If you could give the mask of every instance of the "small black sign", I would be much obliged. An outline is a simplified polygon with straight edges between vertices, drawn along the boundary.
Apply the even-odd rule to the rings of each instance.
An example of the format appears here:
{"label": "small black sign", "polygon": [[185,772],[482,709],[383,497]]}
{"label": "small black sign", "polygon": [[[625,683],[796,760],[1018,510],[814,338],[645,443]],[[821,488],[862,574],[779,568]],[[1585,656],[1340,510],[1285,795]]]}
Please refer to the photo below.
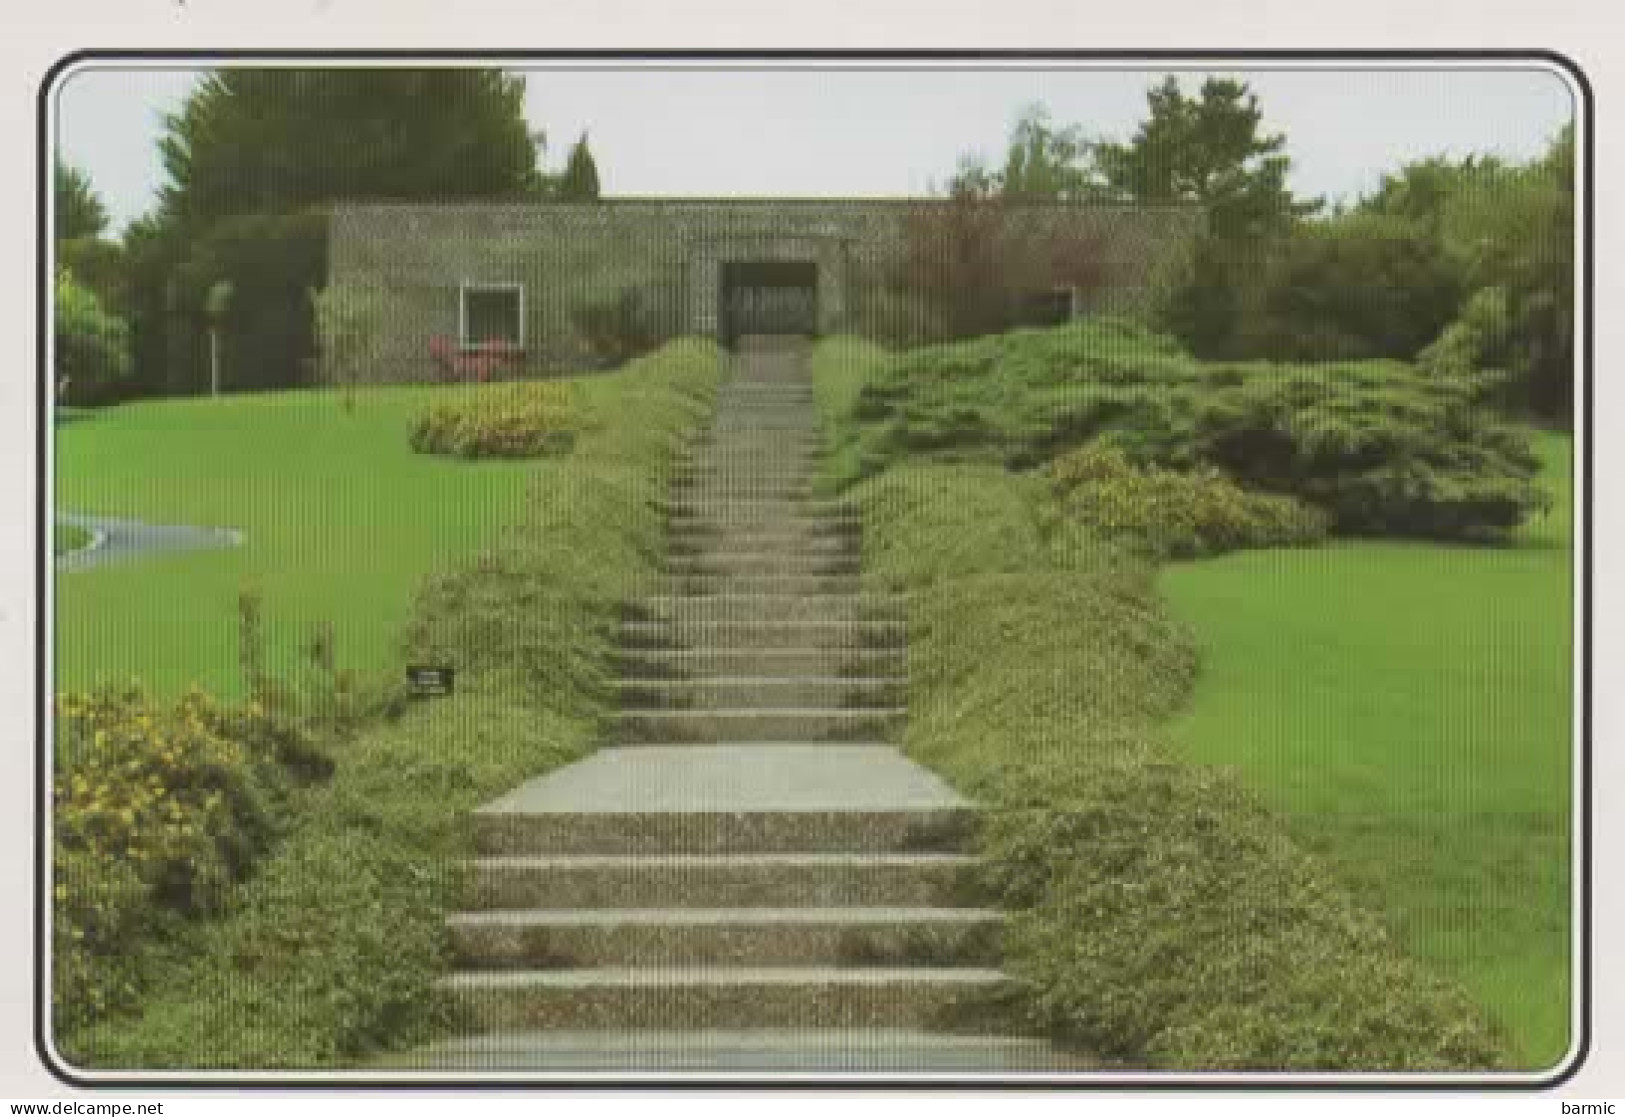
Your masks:
{"label": "small black sign", "polygon": [[412,695],[417,697],[450,695],[453,691],[455,670],[451,667],[439,666],[407,666],[407,682]]}

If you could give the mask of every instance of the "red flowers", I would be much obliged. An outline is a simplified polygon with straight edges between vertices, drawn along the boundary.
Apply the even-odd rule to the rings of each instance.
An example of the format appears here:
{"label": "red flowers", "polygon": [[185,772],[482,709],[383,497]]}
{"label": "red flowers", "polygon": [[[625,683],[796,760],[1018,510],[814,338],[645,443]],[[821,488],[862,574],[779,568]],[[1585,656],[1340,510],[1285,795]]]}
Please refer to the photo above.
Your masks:
{"label": "red flowers", "polygon": [[429,342],[429,352],[436,365],[442,380],[472,380],[483,383],[516,364],[523,351],[511,343],[500,339],[492,339],[464,347],[443,335],[434,335]]}

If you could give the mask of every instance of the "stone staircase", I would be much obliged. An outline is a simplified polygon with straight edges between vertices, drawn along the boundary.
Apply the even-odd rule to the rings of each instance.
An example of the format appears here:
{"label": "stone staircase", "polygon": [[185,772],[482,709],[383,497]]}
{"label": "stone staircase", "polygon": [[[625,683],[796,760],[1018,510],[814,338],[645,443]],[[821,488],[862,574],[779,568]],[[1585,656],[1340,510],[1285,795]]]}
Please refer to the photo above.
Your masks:
{"label": "stone staircase", "polygon": [[997,967],[1002,915],[974,903],[973,807],[891,745],[906,718],[907,660],[903,602],[865,589],[859,574],[859,525],[854,509],[810,495],[819,442],[804,348],[747,341],[708,433],[690,445],[668,496],[669,562],[657,591],[626,610],[614,746],[520,787],[476,812],[477,857],[464,909],[449,918],[458,969],[444,980],[475,1026],[469,1035],[420,1054],[416,1064],[484,1069],[888,1068],[1055,1066],[1056,1053],[1030,1040],[974,1035],[1007,982]]}

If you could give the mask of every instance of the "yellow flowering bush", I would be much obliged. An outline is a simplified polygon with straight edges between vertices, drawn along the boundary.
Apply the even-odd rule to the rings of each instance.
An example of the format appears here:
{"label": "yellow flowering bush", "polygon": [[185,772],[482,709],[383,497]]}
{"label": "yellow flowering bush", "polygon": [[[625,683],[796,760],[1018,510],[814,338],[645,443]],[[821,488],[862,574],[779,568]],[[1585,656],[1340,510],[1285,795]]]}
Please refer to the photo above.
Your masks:
{"label": "yellow flowering bush", "polygon": [[133,995],[136,984],[133,954],[140,940],[165,921],[221,909],[229,888],[274,838],[289,781],[289,762],[305,755],[298,732],[256,704],[228,709],[197,690],[164,708],[133,687],[59,696],[56,707],[58,765],[53,787],[55,988],[59,1021],[88,1019]]}
{"label": "yellow flowering bush", "polygon": [[1330,524],[1326,514],[1290,497],[1247,492],[1213,468],[1184,473],[1154,467],[1138,469],[1117,449],[1090,445],[1061,456],[1047,467],[1052,487],[1069,514],[1105,536],[1137,542],[1161,558],[1185,558],[1222,553],[1240,548],[1309,545],[1323,540]]}
{"label": "yellow flowering bush", "polygon": [[526,458],[566,454],[573,446],[578,423],[567,392],[556,385],[512,384],[488,388],[454,402],[434,405],[415,421],[409,442],[417,452],[469,458]]}

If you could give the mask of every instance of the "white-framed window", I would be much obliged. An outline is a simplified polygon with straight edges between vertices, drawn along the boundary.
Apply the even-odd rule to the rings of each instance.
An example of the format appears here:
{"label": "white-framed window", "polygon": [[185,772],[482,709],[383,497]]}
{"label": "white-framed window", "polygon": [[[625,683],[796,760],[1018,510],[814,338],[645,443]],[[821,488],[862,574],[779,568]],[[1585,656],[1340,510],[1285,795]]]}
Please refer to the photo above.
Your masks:
{"label": "white-framed window", "polygon": [[499,341],[522,349],[525,342],[525,290],[522,284],[465,281],[459,287],[458,334],[461,347],[468,348],[490,341]]}

